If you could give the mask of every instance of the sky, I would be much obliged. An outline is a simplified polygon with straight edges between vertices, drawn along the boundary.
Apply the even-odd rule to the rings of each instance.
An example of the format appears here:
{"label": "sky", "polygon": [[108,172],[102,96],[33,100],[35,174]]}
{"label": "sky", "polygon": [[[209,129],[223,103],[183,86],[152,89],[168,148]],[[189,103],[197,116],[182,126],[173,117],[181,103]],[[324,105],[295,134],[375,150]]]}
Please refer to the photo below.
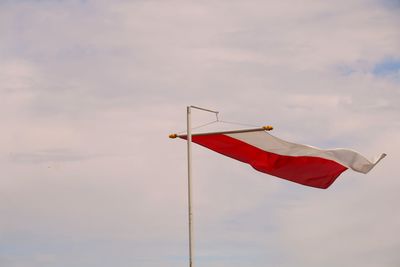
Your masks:
{"label": "sky", "polygon": [[[174,1],[126,1],[0,0],[0,216],[0,267],[101,267],[105,266],[172,267],[188,266],[186,147],[185,141],[168,139],[168,134],[186,130],[186,106],[195,105],[220,111],[220,119],[254,125],[274,125],[273,135],[289,141],[327,148],[343,147],[353,149],[372,159],[382,153],[389,154],[367,175],[347,171],[327,190],[306,187],[257,172],[248,166],[198,146],[193,147],[195,266],[220,267],[264,266],[335,267],[394,267],[400,265],[400,215],[398,211],[400,180],[396,170],[400,155],[400,4],[399,0],[275,1]],[[193,111],[193,125],[199,125],[215,120],[214,114]],[[225,122],[210,126],[215,130],[228,126]]]}

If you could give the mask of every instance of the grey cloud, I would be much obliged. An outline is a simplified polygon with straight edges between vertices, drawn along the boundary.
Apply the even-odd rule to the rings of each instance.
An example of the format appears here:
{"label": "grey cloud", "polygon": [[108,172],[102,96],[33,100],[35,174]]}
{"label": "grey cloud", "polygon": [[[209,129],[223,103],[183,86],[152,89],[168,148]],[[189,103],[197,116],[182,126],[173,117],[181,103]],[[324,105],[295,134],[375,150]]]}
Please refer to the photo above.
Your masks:
{"label": "grey cloud", "polygon": [[[0,13],[2,40],[0,44],[0,118],[2,122],[0,198],[0,211],[6,219],[1,221],[1,235],[7,237],[1,246],[16,248],[17,254],[1,252],[0,257],[8,266],[44,266],[54,260],[60,266],[82,266],[137,265],[147,267],[186,265],[186,170],[185,143],[167,138],[168,133],[185,128],[185,106],[191,104],[219,109],[223,119],[258,125],[271,124],[275,126],[274,134],[287,140],[319,146],[347,146],[370,156],[385,151],[389,156],[367,176],[356,176],[347,172],[329,191],[316,191],[260,174],[249,167],[194,146],[196,254],[199,264],[210,266],[318,266],[338,266],[344,262],[319,246],[328,236],[330,249],[356,266],[396,264],[398,241],[390,236],[398,226],[398,217],[393,211],[398,200],[394,167],[397,158],[399,101],[398,82],[373,75],[367,71],[386,55],[398,55],[399,34],[397,13],[376,2],[355,1],[315,2],[244,2],[118,1],[112,2],[23,1],[3,4]],[[194,113],[194,126],[215,119],[207,115]],[[370,231],[376,243],[363,237],[363,231]],[[358,70],[344,75],[337,66]],[[58,168],[46,168],[55,161]],[[342,220],[354,214],[354,220]],[[316,230],[306,235],[312,225]],[[380,216],[374,217],[369,208]],[[376,253],[368,258],[368,251]]]}
{"label": "grey cloud", "polygon": [[20,153],[11,152],[9,155],[9,159],[14,162],[19,163],[54,163],[61,162],[80,161],[91,158],[93,158],[93,155],[82,155],[71,151],[63,150],[50,150],[48,151],[37,151],[29,153],[24,152]]}

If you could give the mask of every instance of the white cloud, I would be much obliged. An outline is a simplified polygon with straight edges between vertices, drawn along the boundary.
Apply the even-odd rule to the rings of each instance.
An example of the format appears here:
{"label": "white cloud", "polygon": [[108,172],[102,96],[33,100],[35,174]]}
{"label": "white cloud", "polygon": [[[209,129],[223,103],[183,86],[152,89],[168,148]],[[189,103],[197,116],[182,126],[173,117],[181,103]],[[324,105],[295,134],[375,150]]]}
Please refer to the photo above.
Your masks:
{"label": "white cloud", "polygon": [[[0,222],[3,239],[0,263],[6,266],[72,266],[129,266],[186,266],[186,178],[185,143],[166,138],[170,131],[185,129],[185,105],[191,104],[220,109],[222,119],[275,126],[274,134],[292,141],[327,147],[351,147],[370,157],[385,151],[389,156],[367,176],[346,173],[327,192],[310,189],[257,173],[249,167],[200,148],[195,148],[195,190],[197,250],[199,263],[208,266],[263,266],[267,265],[286,266],[345,266],[345,261],[354,266],[397,266],[399,244],[393,234],[400,224],[394,205],[398,202],[395,163],[398,158],[399,102],[398,80],[374,75],[373,66],[389,56],[399,58],[398,10],[373,1],[298,2],[256,1],[251,2],[118,1],[111,3],[100,1],[20,1],[2,3],[0,10],[0,91],[2,131],[0,141],[0,211],[5,219]],[[211,116],[194,113],[195,125],[215,118]]]}

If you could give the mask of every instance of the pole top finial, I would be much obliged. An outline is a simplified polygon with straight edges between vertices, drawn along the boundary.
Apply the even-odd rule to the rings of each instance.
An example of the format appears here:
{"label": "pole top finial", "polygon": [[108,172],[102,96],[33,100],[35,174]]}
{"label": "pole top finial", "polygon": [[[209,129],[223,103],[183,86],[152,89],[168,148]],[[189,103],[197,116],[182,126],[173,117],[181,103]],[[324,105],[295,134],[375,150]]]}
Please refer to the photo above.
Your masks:
{"label": "pole top finial", "polygon": [[169,138],[174,139],[178,137],[178,135],[176,134],[171,134],[170,133]]}

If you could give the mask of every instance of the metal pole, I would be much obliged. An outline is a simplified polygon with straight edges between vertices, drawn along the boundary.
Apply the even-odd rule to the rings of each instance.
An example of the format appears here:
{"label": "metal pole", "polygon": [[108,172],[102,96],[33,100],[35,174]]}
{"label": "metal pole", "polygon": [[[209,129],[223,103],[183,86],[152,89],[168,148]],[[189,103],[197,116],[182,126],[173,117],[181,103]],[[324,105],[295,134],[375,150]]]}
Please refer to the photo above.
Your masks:
{"label": "metal pole", "polygon": [[188,209],[189,231],[189,267],[193,267],[193,221],[192,200],[192,186],[191,175],[192,177],[191,159],[192,155],[191,150],[192,135],[191,130],[191,106],[187,106],[187,148],[188,170]]}
{"label": "metal pole", "polygon": [[213,113],[218,114],[219,112],[220,111],[209,110],[211,109],[206,109],[204,108],[191,105],[190,107],[193,108],[204,111]]}
{"label": "metal pole", "polygon": [[[224,134],[243,133],[249,132],[264,131],[269,131],[273,130],[273,127],[268,125],[269,126],[264,126],[259,128],[245,129],[239,130],[223,131],[211,132],[197,133],[191,135],[193,136],[201,136],[217,134]],[[179,137],[183,138],[186,138],[187,135],[183,134],[172,134],[168,137],[173,138]]]}

